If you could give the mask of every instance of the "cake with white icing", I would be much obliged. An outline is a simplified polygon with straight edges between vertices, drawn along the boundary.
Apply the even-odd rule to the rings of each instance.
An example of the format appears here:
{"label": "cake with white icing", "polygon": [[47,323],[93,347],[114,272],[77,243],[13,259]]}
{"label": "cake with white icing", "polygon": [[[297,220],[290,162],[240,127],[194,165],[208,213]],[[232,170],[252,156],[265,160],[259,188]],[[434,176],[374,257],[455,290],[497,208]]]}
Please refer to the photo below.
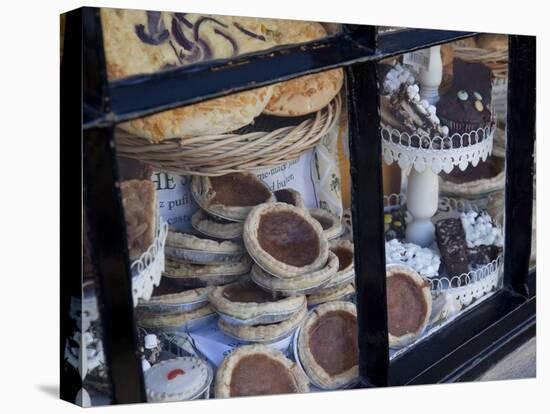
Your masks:
{"label": "cake with white icing", "polygon": [[179,401],[193,399],[197,397],[204,392],[209,385],[210,380],[208,367],[206,362],[196,357],[186,356],[163,361],[146,371],[144,375],[146,388],[147,398],[149,402],[158,402]]}
{"label": "cake with white icing", "polygon": [[403,243],[396,239],[385,242],[386,264],[403,264],[411,267],[420,274],[425,277],[434,277],[438,275],[440,264],[440,256],[430,248],[424,248],[413,243]]}
{"label": "cake with white icing", "polygon": [[467,246],[471,248],[482,245],[494,245],[499,247],[503,247],[503,238],[501,229],[494,225],[493,220],[487,212],[478,213],[474,211],[470,211],[466,213],[461,213],[461,222],[465,232]]}
{"label": "cake with white icing", "polygon": [[[398,63],[394,63],[392,67],[387,73],[384,79],[382,91],[387,96],[382,102],[383,109],[382,114],[383,120],[396,127],[404,127],[409,132],[418,134],[420,136],[433,136],[437,135],[443,137],[448,136],[449,130],[446,126],[442,126],[439,118],[436,113],[436,107],[420,97],[420,88],[411,72],[409,70]],[[409,145],[415,145],[415,141],[411,141]],[[425,143],[416,143],[416,145],[424,145]],[[389,108],[388,105],[388,98],[389,96]]]}

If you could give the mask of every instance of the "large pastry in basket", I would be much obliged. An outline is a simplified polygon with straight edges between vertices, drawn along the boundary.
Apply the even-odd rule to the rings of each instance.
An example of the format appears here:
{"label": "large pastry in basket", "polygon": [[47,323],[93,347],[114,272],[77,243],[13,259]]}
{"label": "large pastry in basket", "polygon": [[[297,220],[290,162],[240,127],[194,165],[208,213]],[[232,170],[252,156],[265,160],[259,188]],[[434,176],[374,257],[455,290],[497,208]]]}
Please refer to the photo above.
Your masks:
{"label": "large pastry in basket", "polygon": [[[343,70],[340,68],[316,74],[304,76],[274,85],[273,94],[263,113],[279,116],[299,116],[315,112],[327,105],[339,92],[343,84]],[[284,20],[278,20],[277,27],[281,35],[279,39],[280,44],[292,44],[307,41],[312,41],[327,36],[326,30],[320,23]]]}
{"label": "large pastry in basket", "polygon": [[[172,67],[188,65],[207,60],[224,58],[267,49],[285,43],[297,43],[309,41],[327,34],[319,23],[253,18],[115,9],[102,9],[101,14],[108,76],[110,81],[138,74],[149,73]],[[171,138],[197,136],[230,132],[249,124],[265,109],[272,96],[273,87],[268,86],[166,111],[121,124],[122,129],[155,142]],[[334,95],[321,100],[321,107],[331,100]],[[316,109],[319,105],[312,106],[307,102],[301,106]],[[314,89],[308,84],[304,94]]]}

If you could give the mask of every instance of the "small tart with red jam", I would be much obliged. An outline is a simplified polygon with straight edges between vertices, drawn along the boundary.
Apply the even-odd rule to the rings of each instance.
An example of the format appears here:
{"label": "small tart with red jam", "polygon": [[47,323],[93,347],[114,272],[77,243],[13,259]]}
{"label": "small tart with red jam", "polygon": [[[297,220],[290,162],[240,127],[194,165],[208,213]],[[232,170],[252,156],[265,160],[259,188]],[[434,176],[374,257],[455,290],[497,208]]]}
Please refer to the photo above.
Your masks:
{"label": "small tart with red jam", "polygon": [[391,348],[400,348],[410,344],[420,337],[427,325],[431,314],[432,306],[432,296],[429,282],[422,278],[415,270],[410,267],[401,265],[387,265],[387,277],[386,285],[387,297],[389,344]]}
{"label": "small tart with red jam", "polygon": [[264,345],[257,344],[242,346],[236,349],[223,360],[216,374],[215,385],[215,398],[220,398],[297,393],[309,392],[309,383],[296,363],[285,357],[282,352]]}
{"label": "small tart with red jam", "polygon": [[283,278],[291,278],[316,271],[326,264],[328,256],[328,242],[321,226],[306,210],[284,203],[272,203],[262,204],[254,208],[245,220],[243,236],[243,240],[248,253],[261,268],[276,277]]}
{"label": "small tart with red jam", "polygon": [[323,389],[337,389],[349,386],[357,381],[359,373],[358,364],[359,360],[356,306],[352,302],[336,301],[322,304],[313,309],[308,315],[299,331],[297,344],[298,350],[298,356],[305,371],[315,385]]}
{"label": "small tart with red jam", "polygon": [[195,200],[200,207],[212,215],[228,220],[233,221],[242,222],[253,207],[263,203],[268,203],[276,200],[270,189],[266,184],[255,175],[251,173],[232,173],[214,177],[194,176],[191,185],[191,192]]}
{"label": "small tart with red jam", "polygon": [[199,358],[190,356],[185,356],[159,362],[144,373],[147,398],[148,402],[166,402],[187,400],[196,398],[202,394],[208,387],[212,379],[211,370],[205,361]]}
{"label": "small tart with red jam", "polygon": [[219,312],[237,319],[245,320],[266,315],[288,313],[290,318],[291,314],[300,309],[306,302],[305,296],[301,295],[286,297],[282,297],[276,294],[267,292],[250,281],[232,283],[215,288],[209,295],[209,300],[212,306]]}

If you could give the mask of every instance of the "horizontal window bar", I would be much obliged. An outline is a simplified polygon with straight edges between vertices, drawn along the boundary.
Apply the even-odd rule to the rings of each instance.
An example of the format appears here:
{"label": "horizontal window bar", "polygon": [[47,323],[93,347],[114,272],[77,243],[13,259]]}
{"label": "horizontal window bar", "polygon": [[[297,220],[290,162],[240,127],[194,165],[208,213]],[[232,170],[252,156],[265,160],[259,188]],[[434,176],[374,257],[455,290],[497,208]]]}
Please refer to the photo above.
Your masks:
{"label": "horizontal window bar", "polygon": [[318,41],[290,47],[282,47],[259,53],[245,55],[229,60],[213,61],[187,67],[183,67],[147,75],[139,75],[116,81],[110,82],[110,102],[112,114],[98,119],[85,119],[84,127],[103,126],[112,122],[116,123],[140,117],[165,110],[263,86],[301,76],[351,64],[374,54],[374,52],[351,40],[345,33]]}
{"label": "horizontal window bar", "polygon": [[382,59],[398,55],[416,50],[454,41],[473,36],[477,34],[476,32],[456,31],[421,29],[406,29],[392,32],[382,33],[378,35],[376,49],[377,49],[376,58]]}
{"label": "horizontal window bar", "polygon": [[406,29],[379,35],[376,52],[357,41],[344,32],[340,34],[304,44],[293,46],[283,46],[267,51],[257,52],[232,59],[217,60],[195,65],[172,69],[152,74],[134,76],[110,82],[110,113],[94,116],[94,111],[86,111],[84,119],[84,128],[107,126],[170,109],[210,99],[267,85],[301,76],[370,60],[377,60],[414,50],[471,36],[476,33],[419,29]]}

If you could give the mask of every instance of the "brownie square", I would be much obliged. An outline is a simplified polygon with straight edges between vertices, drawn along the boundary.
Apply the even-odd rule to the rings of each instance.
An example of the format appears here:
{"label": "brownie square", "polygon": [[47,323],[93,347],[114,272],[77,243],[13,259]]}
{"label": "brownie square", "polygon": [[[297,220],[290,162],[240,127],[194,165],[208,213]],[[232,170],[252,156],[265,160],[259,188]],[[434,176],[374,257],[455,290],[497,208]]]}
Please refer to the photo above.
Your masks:
{"label": "brownie square", "polygon": [[469,272],[468,250],[465,233],[460,219],[451,218],[441,220],[436,223],[436,236],[441,256],[442,263],[445,269],[450,276],[458,275]]}

